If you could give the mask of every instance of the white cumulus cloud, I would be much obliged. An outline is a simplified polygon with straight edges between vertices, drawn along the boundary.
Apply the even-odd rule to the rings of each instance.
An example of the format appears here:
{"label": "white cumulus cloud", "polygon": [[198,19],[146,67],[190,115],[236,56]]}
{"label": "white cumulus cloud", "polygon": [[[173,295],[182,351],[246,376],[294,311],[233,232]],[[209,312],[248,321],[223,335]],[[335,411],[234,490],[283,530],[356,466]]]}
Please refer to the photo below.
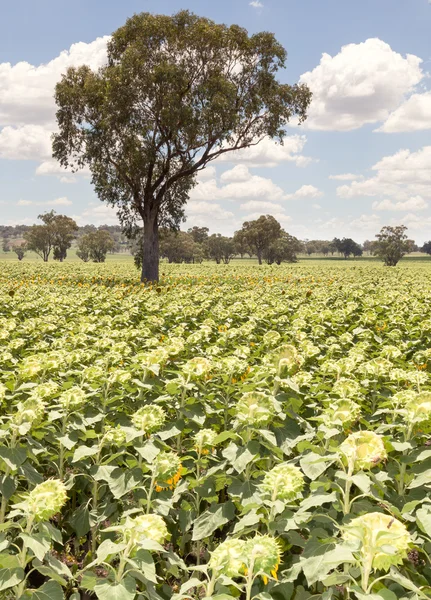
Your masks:
{"label": "white cumulus cloud", "polygon": [[407,132],[431,129],[431,90],[422,94],[418,93],[411,96],[399,107],[393,112],[389,116],[385,122],[378,130],[382,132],[389,133]]}
{"label": "white cumulus cloud", "polygon": [[428,209],[428,203],[420,196],[415,196],[417,197],[412,197],[405,201],[395,202],[387,199],[380,202],[374,202],[372,206],[374,210],[383,211],[387,210],[392,211],[420,211]]}
{"label": "white cumulus cloud", "polygon": [[39,125],[29,125],[19,127],[7,126],[0,130],[0,158],[15,160],[38,160],[50,157],[52,153],[51,140],[51,132],[45,128]]}
{"label": "white cumulus cloud", "polygon": [[354,181],[348,185],[337,187],[337,195],[346,198],[351,198],[361,196],[381,196],[392,197],[399,201],[406,201],[413,196],[423,196],[431,199],[431,146],[425,146],[414,153],[407,149],[400,150],[394,154],[384,157],[373,166],[372,170],[377,172],[375,176],[361,181]]}
{"label": "white cumulus cloud", "polygon": [[329,179],[333,180],[348,181],[362,179],[362,175],[356,175],[351,173],[347,173],[345,174],[331,175],[330,174]]}
{"label": "white cumulus cloud", "polygon": [[260,143],[245,149],[229,152],[222,155],[214,162],[236,162],[245,164],[251,167],[276,167],[282,163],[287,162],[293,162],[299,167],[304,167],[314,160],[301,154],[305,146],[307,140],[305,136],[297,135],[285,136],[282,144],[276,142],[268,138],[263,139]]}
{"label": "white cumulus cloud", "polygon": [[377,38],[371,38],[362,43],[343,46],[340,52],[334,56],[324,53],[319,64],[314,70],[304,73],[299,80],[307,84],[313,93],[313,97],[309,112],[309,117],[305,123],[307,128],[321,130],[334,130],[345,131],[357,129],[368,123],[374,123],[385,120],[391,112],[395,110],[405,98],[424,77],[421,67],[421,58],[411,54],[404,56],[396,52],[385,42]]}
{"label": "white cumulus cloud", "polygon": [[20,62],[13,65],[7,62],[0,63],[0,126],[33,124],[42,125],[53,125],[55,118],[55,103],[53,98],[55,85],[69,66],[86,64],[95,70],[105,63],[107,58],[106,47],[109,36],[95,39],[92,43],[79,42],[72,45],[69,50],[65,50],[52,60],[45,64],[33,65],[27,62]]}
{"label": "white cumulus cloud", "polygon": [[61,197],[50,201],[38,201],[26,200],[22,199],[17,202],[17,206],[43,206],[47,207],[64,206],[68,206],[73,204],[71,200],[66,197]]}
{"label": "white cumulus cloud", "polygon": [[292,194],[288,194],[286,198],[293,199],[297,199],[318,198],[323,196],[323,192],[314,186],[312,185],[304,185]]}

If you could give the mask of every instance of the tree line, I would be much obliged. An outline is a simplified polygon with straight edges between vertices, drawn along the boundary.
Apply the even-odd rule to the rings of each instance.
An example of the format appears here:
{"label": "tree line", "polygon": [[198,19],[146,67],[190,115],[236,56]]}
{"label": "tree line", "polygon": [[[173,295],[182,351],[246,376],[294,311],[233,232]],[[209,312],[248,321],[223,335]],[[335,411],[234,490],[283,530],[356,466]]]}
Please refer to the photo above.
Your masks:
{"label": "tree line", "polygon": [[[280,223],[271,215],[261,215],[258,219],[247,221],[231,237],[209,232],[209,228],[195,226],[185,231],[162,228],[160,232],[160,257],[171,263],[201,263],[205,260],[213,260],[218,264],[227,264],[235,257],[256,257],[259,263],[276,264],[296,262],[299,254],[343,255],[345,259],[362,256],[364,252],[380,257],[388,266],[395,266],[405,254],[420,250],[431,255],[431,241],[427,242],[420,248],[406,234],[407,229],[404,225],[383,227],[374,241],[365,241],[362,245],[350,238],[335,238],[331,240],[300,240],[283,229]],[[118,234],[125,235],[118,226],[100,226],[88,225],[80,228],[71,217],[57,214],[53,210],[38,216],[41,224],[26,227],[18,226],[14,232],[11,226],[0,228],[0,233],[6,229],[8,235],[3,238],[3,251],[15,251],[19,260],[23,259],[27,251],[33,251],[47,263],[50,257],[63,263],[72,244],[76,244],[76,255],[83,261],[104,262],[108,253],[118,251]],[[126,248],[132,253],[137,267],[142,268],[145,247],[142,232],[129,239],[125,236]],[[11,243],[14,234],[23,236],[24,242]]]}

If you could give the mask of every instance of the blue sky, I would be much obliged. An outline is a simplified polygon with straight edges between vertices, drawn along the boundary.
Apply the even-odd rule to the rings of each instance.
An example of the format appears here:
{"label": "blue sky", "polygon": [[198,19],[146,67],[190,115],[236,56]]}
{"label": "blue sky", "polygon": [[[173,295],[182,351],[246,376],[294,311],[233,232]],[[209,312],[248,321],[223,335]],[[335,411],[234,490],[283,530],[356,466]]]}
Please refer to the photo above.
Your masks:
{"label": "blue sky", "polygon": [[375,235],[383,224],[407,224],[410,236],[420,242],[431,238],[431,47],[428,36],[431,29],[431,4],[426,0],[259,0],[220,0],[211,3],[204,0],[125,0],[55,1],[16,0],[3,5],[0,50],[0,223],[35,223],[38,214],[51,208],[74,217],[80,223],[116,223],[115,214],[95,197],[87,172],[78,176],[62,171],[50,157],[49,135],[55,128],[53,86],[68,65],[87,63],[94,67],[104,64],[106,37],[135,12],[147,11],[170,14],[184,7],[222,23],[237,23],[251,31],[271,30],[288,51],[287,69],[279,77],[286,82],[306,81],[314,93],[309,121],[303,127],[289,126],[283,149],[268,141],[251,152],[241,153],[224,162],[215,163],[203,173],[187,207],[188,225],[207,225],[213,231],[231,234],[244,220],[268,213],[276,215],[286,230],[302,238],[327,238],[348,235],[362,241]]}

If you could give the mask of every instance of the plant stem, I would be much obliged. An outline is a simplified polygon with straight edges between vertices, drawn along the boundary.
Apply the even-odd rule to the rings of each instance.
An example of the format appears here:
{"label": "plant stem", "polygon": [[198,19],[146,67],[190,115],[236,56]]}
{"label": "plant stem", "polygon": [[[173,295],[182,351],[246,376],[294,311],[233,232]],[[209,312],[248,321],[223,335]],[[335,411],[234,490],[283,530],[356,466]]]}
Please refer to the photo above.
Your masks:
{"label": "plant stem", "polygon": [[348,515],[350,511],[350,505],[351,507],[350,498],[350,494],[352,483],[351,478],[353,474],[353,470],[354,466],[355,465],[351,464],[348,469],[347,478],[345,484],[345,488],[343,508],[344,515]]}
{"label": "plant stem", "polygon": [[247,579],[245,591],[246,591],[246,600],[251,600],[251,592],[253,584],[254,578],[253,579],[254,562],[254,558],[252,555],[247,575]]}
{"label": "plant stem", "polygon": [[[407,467],[406,463],[402,463],[400,469],[399,479],[398,484],[398,493],[400,496],[404,496],[405,492],[405,483],[406,467]],[[405,443],[409,441],[411,437],[413,429],[413,424],[410,424],[406,433],[405,439]],[[405,455],[406,451],[404,451],[403,456]]]}
{"label": "plant stem", "polygon": [[[3,524],[5,520],[6,511],[7,509],[8,501],[4,495],[3,494],[1,502],[0,515],[0,524]],[[11,442],[10,445],[11,449],[15,448],[16,446],[17,437],[17,433],[18,432],[14,431],[11,438]],[[6,468],[4,478],[5,479],[9,476],[11,472],[11,468],[7,465]]]}
{"label": "plant stem", "polygon": [[151,480],[149,491],[147,497],[147,509],[146,511],[148,515],[151,509],[151,500],[154,489],[156,476],[156,473],[153,473]]}

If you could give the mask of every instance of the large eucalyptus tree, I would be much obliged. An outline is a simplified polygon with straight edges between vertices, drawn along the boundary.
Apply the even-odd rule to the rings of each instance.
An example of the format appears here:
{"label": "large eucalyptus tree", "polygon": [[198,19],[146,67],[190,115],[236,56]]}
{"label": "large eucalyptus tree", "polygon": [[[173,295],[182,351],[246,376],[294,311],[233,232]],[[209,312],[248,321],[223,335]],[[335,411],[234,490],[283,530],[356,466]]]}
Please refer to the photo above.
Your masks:
{"label": "large eucalyptus tree", "polygon": [[186,11],[170,16],[145,13],[135,15],[114,33],[108,44],[108,64],[95,72],[85,65],[68,69],[56,87],[57,119],[59,131],[53,138],[53,154],[62,165],[77,168],[89,166],[98,198],[117,208],[121,224],[129,230],[143,222],[143,256],[142,280],[158,280],[158,227],[178,227],[184,216],[184,209],[197,172],[222,154],[254,145],[268,136],[282,142],[286,124],[294,115],[303,122],[312,95],[306,86],[282,84],[276,78],[277,72],[285,66],[286,52],[271,33],[259,33],[249,36],[244,28],[219,24]]}

